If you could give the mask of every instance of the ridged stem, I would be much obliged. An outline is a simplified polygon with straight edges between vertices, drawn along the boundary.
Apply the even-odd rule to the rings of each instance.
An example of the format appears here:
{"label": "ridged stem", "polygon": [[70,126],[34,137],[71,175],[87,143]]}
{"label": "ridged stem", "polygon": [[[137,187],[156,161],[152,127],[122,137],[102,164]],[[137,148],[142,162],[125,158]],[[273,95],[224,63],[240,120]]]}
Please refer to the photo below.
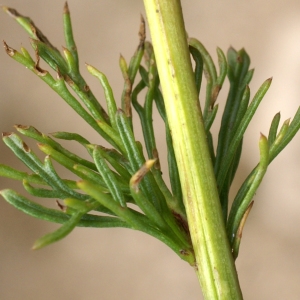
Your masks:
{"label": "ridged stem", "polygon": [[173,143],[180,176],[181,183],[191,236],[196,258],[196,264],[195,268],[200,282],[205,299],[211,300],[216,299],[242,299],[242,296],[232,255],[225,230],[215,177],[208,148],[202,115],[198,100],[198,95],[191,64],[180,0],[144,0],[145,7],[150,29],[169,124],[172,135]]}

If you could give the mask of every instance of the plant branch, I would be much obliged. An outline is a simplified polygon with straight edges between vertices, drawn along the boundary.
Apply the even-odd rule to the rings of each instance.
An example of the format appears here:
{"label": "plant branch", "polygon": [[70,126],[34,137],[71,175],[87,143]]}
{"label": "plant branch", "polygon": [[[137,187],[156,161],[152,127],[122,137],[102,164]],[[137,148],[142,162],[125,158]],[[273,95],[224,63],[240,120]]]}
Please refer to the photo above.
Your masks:
{"label": "plant branch", "polygon": [[208,147],[202,115],[198,100],[198,94],[192,69],[183,19],[181,5],[179,0],[144,0],[147,15],[163,94],[177,162],[179,171],[185,206],[187,213],[190,231],[196,259],[196,264],[195,268],[202,288],[205,299],[242,299],[241,293],[233,260],[226,233],[213,169]]}

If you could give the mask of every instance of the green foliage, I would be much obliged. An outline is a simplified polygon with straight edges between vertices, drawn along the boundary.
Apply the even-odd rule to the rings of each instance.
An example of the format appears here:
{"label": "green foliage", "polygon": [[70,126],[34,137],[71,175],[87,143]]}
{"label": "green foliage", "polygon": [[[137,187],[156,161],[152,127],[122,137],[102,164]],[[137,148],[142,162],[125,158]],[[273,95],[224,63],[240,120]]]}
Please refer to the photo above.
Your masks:
{"label": "green foliage", "polygon": [[[60,132],[53,133],[51,137],[30,126],[15,125],[19,134],[37,141],[39,149],[46,154],[44,161],[40,160],[16,133],[3,133],[3,141],[27,167],[31,173],[22,172],[5,165],[0,165],[0,175],[22,181],[26,191],[35,197],[54,198],[63,200],[56,210],[42,206],[10,190],[2,190],[1,194],[5,200],[20,210],[32,216],[45,220],[63,224],[59,229],[37,240],[32,248],[38,249],[61,239],[71,232],[76,226],[91,227],[124,227],[142,231],[155,237],[163,242],[176,252],[181,258],[193,265],[195,261],[189,233],[177,166],[158,76],[153,50],[150,42],[145,41],[145,24],[142,18],[139,35],[140,39],[138,46],[128,65],[122,56],[119,62],[124,81],[124,87],[121,99],[121,109],[117,109],[118,105],[115,100],[112,89],[105,75],[92,66],[87,65],[88,71],[99,80],[104,92],[106,111],[95,97],[80,73],[79,60],[76,45],[74,41],[69,11],[66,4],[63,17],[66,46],[63,50],[63,55],[55,48],[30,19],[9,8],[3,8],[10,15],[29,33],[35,54],[35,60],[24,47],[19,53],[4,42],[5,50],[9,56],[29,69],[54,90],[83,119],[113,147],[109,149],[92,143],[76,133]],[[238,254],[242,230],[253,203],[252,199],[270,163],[292,139],[300,127],[300,110],[298,110],[292,122],[286,120],[279,131],[280,114],[275,115],[270,128],[268,138],[262,135],[259,142],[260,161],[242,184],[229,211],[229,193],[240,159],[244,134],[257,108],[271,84],[271,79],[265,80],[251,101],[249,85],[254,72],[250,68],[250,58],[244,49],[237,51],[230,47],[226,57],[222,50],[217,49],[219,64],[218,71],[210,55],[199,41],[193,38],[189,38],[190,53],[195,63],[195,80],[199,95],[204,74],[206,81],[206,95],[203,107],[204,122],[229,240],[235,259]],[[154,132],[152,114],[154,102],[165,124],[169,173],[171,188],[164,181],[160,170],[159,157]],[[230,80],[230,87],[220,128],[217,146],[215,150],[210,129],[218,112],[217,98],[226,77]],[[90,156],[90,160],[83,159],[65,148],[56,140],[73,140],[83,146]],[[136,110],[141,122],[147,155],[145,156],[140,142],[136,141],[132,124],[132,107]],[[79,177],[77,182],[61,178],[52,164],[53,159]],[[57,74],[56,78],[39,66],[40,59],[44,60]],[[145,101],[139,102],[139,95],[146,88]]]}

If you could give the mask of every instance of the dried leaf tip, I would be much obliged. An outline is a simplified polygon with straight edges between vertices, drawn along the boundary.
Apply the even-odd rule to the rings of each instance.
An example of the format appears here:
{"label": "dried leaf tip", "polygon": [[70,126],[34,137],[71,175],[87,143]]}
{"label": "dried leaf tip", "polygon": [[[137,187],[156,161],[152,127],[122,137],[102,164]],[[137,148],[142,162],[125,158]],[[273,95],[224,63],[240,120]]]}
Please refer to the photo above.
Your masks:
{"label": "dried leaf tip", "polygon": [[253,200],[249,205],[243,216],[239,226],[238,229],[237,233],[237,237],[241,239],[242,237],[243,229],[244,227],[249,214],[253,206],[254,202]]}
{"label": "dried leaf tip", "polygon": [[4,48],[7,54],[12,57],[17,51],[7,45],[7,44],[3,39]]}
{"label": "dried leaf tip", "polygon": [[3,132],[2,135],[3,138],[11,136],[13,133],[11,132]]}
{"label": "dried leaf tip", "polygon": [[30,126],[26,125],[16,124],[15,123],[14,128],[24,130],[26,130],[30,128]]}
{"label": "dried leaf tip", "polygon": [[22,144],[24,151],[28,153],[32,151],[31,150],[28,145],[24,142],[22,142]]}
{"label": "dried leaf tip", "polygon": [[156,160],[154,166],[155,169],[157,170],[161,170],[161,168],[160,163],[158,150],[157,150],[155,147],[152,151],[153,158]]}
{"label": "dried leaf tip", "polygon": [[144,44],[146,38],[145,23],[145,21],[143,16],[141,13],[140,18],[141,22],[140,24],[139,33],[138,33],[140,40],[139,48],[141,48],[145,45]]}
{"label": "dried leaf tip", "polygon": [[234,245],[232,249],[232,252],[234,260],[238,257],[240,244],[242,237],[244,227],[249,214],[253,206],[254,202],[253,200],[249,205],[243,216],[241,220],[236,234],[235,237]]}
{"label": "dried leaf tip", "polygon": [[66,14],[70,14],[68,3],[67,0],[64,5],[63,13]]}
{"label": "dried leaf tip", "polygon": [[157,159],[150,159],[152,160],[147,160],[139,170],[131,177],[130,181],[130,185],[137,193],[138,189],[138,186],[141,181],[144,177],[150,170],[153,165],[155,164],[156,160]]}
{"label": "dried leaf tip", "polygon": [[266,137],[261,131],[260,133],[260,138],[262,139],[266,139]]}
{"label": "dried leaf tip", "polygon": [[4,6],[2,6],[2,9],[11,17],[16,18],[21,16],[23,16],[19,14],[15,9]]}
{"label": "dried leaf tip", "polygon": [[66,212],[66,207],[57,200],[56,201],[57,206],[62,210],[60,211]]}
{"label": "dried leaf tip", "polygon": [[34,68],[37,74],[37,75],[42,77],[47,75],[48,73],[48,71],[44,70],[39,66],[40,58],[37,48],[35,51],[36,58],[36,62]]}

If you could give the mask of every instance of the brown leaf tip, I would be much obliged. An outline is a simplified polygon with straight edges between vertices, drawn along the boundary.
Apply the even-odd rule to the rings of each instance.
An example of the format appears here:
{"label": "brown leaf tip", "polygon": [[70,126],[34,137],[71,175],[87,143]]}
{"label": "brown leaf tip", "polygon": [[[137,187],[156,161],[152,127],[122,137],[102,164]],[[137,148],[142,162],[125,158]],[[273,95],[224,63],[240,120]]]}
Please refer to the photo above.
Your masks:
{"label": "brown leaf tip", "polygon": [[120,115],[124,115],[124,111],[120,108],[118,108],[116,114]]}
{"label": "brown leaf tip", "polygon": [[13,56],[14,56],[17,51],[7,45],[7,44],[3,39],[4,48],[7,54],[12,57]]}
{"label": "brown leaf tip", "polygon": [[211,97],[211,101],[210,105],[211,109],[213,108],[218,96],[221,89],[221,85],[215,85],[213,89]]}
{"label": "brown leaf tip", "polygon": [[180,252],[181,255],[185,256],[189,255],[189,251],[185,249],[181,249]]}
{"label": "brown leaf tip", "polygon": [[[70,84],[71,88],[73,84],[74,86],[74,81],[68,76],[66,74],[65,79],[65,80],[69,86]],[[59,75],[58,79],[62,79],[64,78],[60,72],[58,68],[58,72],[57,74]]]}
{"label": "brown leaf tip", "polygon": [[29,153],[31,150],[28,145],[24,142],[22,142],[22,145],[25,152]]}
{"label": "brown leaf tip", "polygon": [[29,129],[29,126],[28,125],[24,125],[16,124],[13,126],[17,129],[21,129],[25,130]]}
{"label": "brown leaf tip", "polygon": [[158,170],[162,169],[161,168],[160,163],[158,150],[156,148],[152,150],[152,153],[153,157],[156,161],[154,165],[154,168]]}
{"label": "brown leaf tip", "polygon": [[21,17],[22,17],[22,15],[18,13],[15,9],[3,6],[4,7],[2,7],[5,12],[8,13],[9,16],[14,18]]}
{"label": "brown leaf tip", "polygon": [[146,37],[145,22],[143,15],[141,14],[140,20],[141,20],[139,31],[139,35],[140,41],[139,47],[143,47],[144,45],[144,44]]}
{"label": "brown leaf tip", "polygon": [[37,75],[42,77],[47,75],[48,73],[48,71],[44,70],[39,66],[40,58],[38,51],[38,50],[35,51],[36,57],[36,61],[35,66],[34,68],[37,74]]}
{"label": "brown leaf tip", "polygon": [[242,237],[242,235],[245,224],[249,214],[253,206],[254,202],[255,201],[252,201],[247,208],[247,209],[244,214],[240,222],[240,224],[237,231],[236,235],[240,240]]}
{"label": "brown leaf tip", "polygon": [[2,135],[3,138],[11,136],[13,133],[11,132],[3,132]]}
{"label": "brown leaf tip", "polygon": [[153,166],[156,161],[156,159],[152,159],[145,162],[139,170],[131,177],[130,182],[131,187],[137,192],[139,191],[138,186],[141,181],[150,170],[152,166]]}
{"label": "brown leaf tip", "polygon": [[66,212],[66,207],[63,205],[57,200],[56,199],[56,203],[59,208],[64,212]]}
{"label": "brown leaf tip", "polygon": [[66,14],[70,14],[69,7],[67,1],[66,1],[64,6],[63,13]]}

